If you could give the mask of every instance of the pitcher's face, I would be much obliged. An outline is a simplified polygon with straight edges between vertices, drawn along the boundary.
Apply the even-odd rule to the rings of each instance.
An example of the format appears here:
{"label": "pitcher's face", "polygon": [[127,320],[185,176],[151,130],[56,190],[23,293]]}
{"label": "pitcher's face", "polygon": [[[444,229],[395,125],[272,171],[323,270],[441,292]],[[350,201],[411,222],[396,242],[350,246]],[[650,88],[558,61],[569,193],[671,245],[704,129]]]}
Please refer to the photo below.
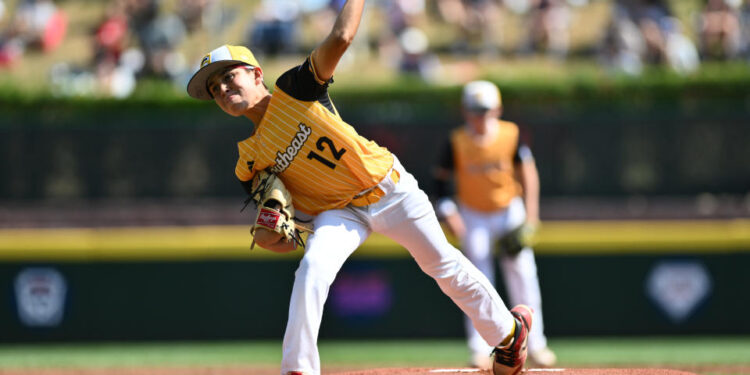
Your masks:
{"label": "pitcher's face", "polygon": [[257,68],[250,67],[245,65],[231,67],[210,77],[208,83],[207,87],[217,105],[225,112],[233,116],[240,116],[244,114],[262,99],[264,95],[265,87],[262,80],[262,72]]}

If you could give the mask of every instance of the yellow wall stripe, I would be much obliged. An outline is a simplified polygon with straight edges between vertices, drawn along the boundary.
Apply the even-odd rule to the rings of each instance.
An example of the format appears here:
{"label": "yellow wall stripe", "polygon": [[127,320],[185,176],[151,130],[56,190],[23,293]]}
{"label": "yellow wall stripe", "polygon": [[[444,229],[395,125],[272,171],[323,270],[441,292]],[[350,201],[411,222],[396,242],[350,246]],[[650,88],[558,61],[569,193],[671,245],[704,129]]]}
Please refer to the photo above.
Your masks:
{"label": "yellow wall stripe", "polygon": [[[0,261],[109,261],[132,260],[271,259],[287,259],[301,257],[301,251],[285,254],[277,254],[260,248],[250,251],[251,236],[247,226],[190,226],[184,227],[59,228],[31,229],[0,229]],[[713,221],[551,221],[543,223],[535,250],[537,254],[573,255],[580,254],[602,255],[625,254],[681,254],[750,252],[750,219]],[[393,258],[408,256],[405,250],[384,236],[375,234],[369,238],[361,248],[354,253],[354,257]]]}
{"label": "yellow wall stripe", "polygon": [[544,223],[539,238],[539,243],[536,247],[536,252],[542,254],[560,253],[572,254],[647,253],[657,252],[666,253],[704,253],[727,252],[750,252],[750,219],[735,219],[733,220],[685,221],[566,221]]}

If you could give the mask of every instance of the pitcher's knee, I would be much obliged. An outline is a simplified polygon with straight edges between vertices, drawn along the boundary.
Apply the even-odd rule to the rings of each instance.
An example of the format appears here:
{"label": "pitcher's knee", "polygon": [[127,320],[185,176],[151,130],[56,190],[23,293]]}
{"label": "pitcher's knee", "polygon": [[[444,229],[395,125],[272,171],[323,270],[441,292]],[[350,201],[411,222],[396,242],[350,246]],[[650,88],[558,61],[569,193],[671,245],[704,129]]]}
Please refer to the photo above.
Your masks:
{"label": "pitcher's knee", "polygon": [[457,274],[458,274],[461,267],[460,259],[456,257],[444,257],[435,261],[422,264],[420,264],[421,269],[427,274],[435,279],[440,279],[451,278]]}

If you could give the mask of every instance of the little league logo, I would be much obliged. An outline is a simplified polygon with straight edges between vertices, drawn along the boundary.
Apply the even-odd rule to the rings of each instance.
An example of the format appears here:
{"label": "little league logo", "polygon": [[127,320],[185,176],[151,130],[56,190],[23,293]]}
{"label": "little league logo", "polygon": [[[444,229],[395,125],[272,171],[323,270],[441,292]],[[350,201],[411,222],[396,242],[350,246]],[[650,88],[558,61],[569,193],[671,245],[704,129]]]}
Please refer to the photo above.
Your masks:
{"label": "little league logo", "polygon": [[50,327],[59,325],[62,321],[66,302],[67,285],[64,277],[60,272],[52,268],[26,268],[17,275],[14,284],[18,314],[21,321],[24,325],[34,327]]}
{"label": "little league logo", "polygon": [[646,281],[646,293],[666,314],[674,323],[679,324],[684,322],[694,315],[696,311],[711,295],[713,287],[712,279],[705,265],[701,261],[680,260],[660,261],[651,270]]}
{"label": "little league logo", "polygon": [[211,60],[211,56],[212,55],[208,54],[206,56],[205,55],[201,61],[200,66],[201,68],[209,64]]}

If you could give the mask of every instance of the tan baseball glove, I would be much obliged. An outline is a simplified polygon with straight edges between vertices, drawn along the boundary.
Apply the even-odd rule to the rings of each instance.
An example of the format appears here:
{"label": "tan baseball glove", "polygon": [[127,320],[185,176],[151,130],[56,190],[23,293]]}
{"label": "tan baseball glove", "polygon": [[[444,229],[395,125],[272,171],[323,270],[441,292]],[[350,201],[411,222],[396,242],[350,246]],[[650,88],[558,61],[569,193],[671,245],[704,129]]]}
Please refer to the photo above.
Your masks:
{"label": "tan baseball glove", "polygon": [[[254,236],[257,228],[263,228],[279,234],[288,242],[294,241],[298,245],[305,246],[301,235],[301,231],[312,232],[311,226],[295,222],[294,213],[294,208],[292,204],[292,197],[281,180],[275,174],[264,171],[259,171],[252,181],[252,187],[249,200],[255,203],[257,210],[257,214],[250,231]],[[255,244],[255,240],[252,241],[251,250]]]}
{"label": "tan baseball glove", "polygon": [[520,253],[523,248],[528,247],[533,247],[536,243],[536,236],[538,225],[533,225],[525,222],[524,224],[515,229],[499,239],[499,243],[500,251],[504,252],[509,255],[514,256]]}

